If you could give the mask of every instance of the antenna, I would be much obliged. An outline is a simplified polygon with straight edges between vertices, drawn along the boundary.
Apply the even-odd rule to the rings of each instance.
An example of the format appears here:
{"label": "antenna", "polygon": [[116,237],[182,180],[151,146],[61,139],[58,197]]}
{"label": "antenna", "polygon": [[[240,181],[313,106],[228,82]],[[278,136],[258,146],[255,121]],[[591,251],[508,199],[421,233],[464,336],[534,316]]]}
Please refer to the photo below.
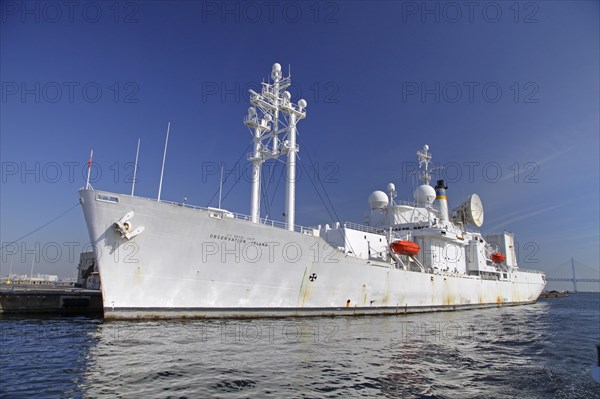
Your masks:
{"label": "antenna", "polygon": [[169,136],[170,128],[170,122],[169,120],[167,131],[165,143],[161,171],[159,186],[157,201],[160,202],[161,193],[162,187],[162,183],[163,179],[165,162]]}
{"label": "antenna", "polygon": [[223,174],[223,163],[221,166],[220,178],[219,191],[219,195],[218,208],[221,209],[222,196],[222,192]]}
{"label": "antenna", "polygon": [[134,192],[136,180],[136,176],[138,161],[139,152],[140,144],[140,138],[138,138],[136,154],[135,162],[134,166],[134,170],[132,186],[131,196],[134,196]]}
{"label": "antenna", "polygon": [[432,172],[443,169],[441,166],[432,168],[428,168],[432,158],[432,154],[429,152],[429,145],[424,145],[422,150],[417,151],[417,156],[419,160],[419,165],[420,171],[414,173],[418,175],[419,179],[425,184],[429,185],[431,178]]}
{"label": "antenna", "polygon": [[90,188],[90,182],[89,184],[90,177],[90,173],[92,162],[93,153],[93,149],[91,149],[90,156],[90,158],[87,165],[88,169],[87,173],[86,186],[86,190]]}
{"label": "antenna", "polygon": [[419,160],[419,167],[424,167],[420,173],[419,172],[419,177],[425,184],[429,184],[431,177],[429,169],[429,163],[432,157],[428,151],[429,147],[427,144],[423,146],[423,150],[417,151],[417,156]]}

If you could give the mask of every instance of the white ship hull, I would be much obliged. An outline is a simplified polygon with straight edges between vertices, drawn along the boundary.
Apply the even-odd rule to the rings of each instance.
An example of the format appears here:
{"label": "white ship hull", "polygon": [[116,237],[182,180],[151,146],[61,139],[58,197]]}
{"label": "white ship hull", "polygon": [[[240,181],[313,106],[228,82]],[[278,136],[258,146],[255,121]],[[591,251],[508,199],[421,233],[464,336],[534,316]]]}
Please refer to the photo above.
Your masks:
{"label": "white ship hull", "polygon": [[[543,274],[533,272],[512,271],[507,280],[490,280],[463,274],[418,272],[394,268],[388,263],[349,256],[330,245],[311,230],[297,232],[227,216],[227,214],[135,197],[90,190],[80,190],[80,197],[91,240],[94,244],[101,280],[105,318],[229,317],[391,314],[451,310],[534,303],[545,286]],[[113,224],[133,210],[132,229],[143,226],[143,232],[130,239],[122,238]]]}

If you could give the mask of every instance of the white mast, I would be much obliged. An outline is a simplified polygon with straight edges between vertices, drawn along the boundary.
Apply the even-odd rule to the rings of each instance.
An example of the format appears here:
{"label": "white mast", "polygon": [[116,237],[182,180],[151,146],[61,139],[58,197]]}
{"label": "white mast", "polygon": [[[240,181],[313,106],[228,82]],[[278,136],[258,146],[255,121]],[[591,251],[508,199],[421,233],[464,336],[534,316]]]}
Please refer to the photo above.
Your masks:
{"label": "white mast", "polygon": [[165,143],[161,171],[159,186],[157,201],[160,202],[161,193],[164,170],[165,163],[167,150],[169,136],[170,128],[170,122],[169,120],[167,131]]}
{"label": "white mast", "polygon": [[251,222],[258,223],[260,216],[260,196],[261,174],[261,167],[268,154],[263,151],[263,146],[262,142],[264,133],[270,130],[270,123],[273,117],[269,114],[265,114],[259,122],[256,108],[250,107],[248,110],[248,114],[245,118],[245,123],[248,127],[253,129],[253,137],[254,143],[253,152],[248,158],[252,163],[251,200]]}
{"label": "white mast", "polygon": [[134,196],[134,192],[136,179],[137,168],[139,152],[140,144],[140,138],[138,138],[138,139],[135,162],[134,166],[134,170],[132,186],[131,196]]}
{"label": "white mast", "polygon": [[303,99],[299,100],[297,108],[289,101],[289,92],[285,92],[284,97],[287,101],[284,102],[284,106],[289,106],[283,111],[289,114],[289,125],[287,139],[285,145],[287,150],[286,171],[286,203],[285,212],[287,229],[293,232],[295,220],[295,203],[296,155],[299,149],[296,144],[296,127],[297,119],[301,119],[306,116],[304,109],[308,103]]}
{"label": "white mast", "polygon": [[[287,229],[294,231],[295,201],[295,182],[296,154],[298,150],[296,143],[297,121],[306,117],[306,101],[302,99],[295,106],[291,101],[291,94],[284,90],[291,85],[290,77],[283,78],[280,64],[274,63],[272,71],[273,84],[263,83],[261,93],[250,90],[252,108],[250,107],[244,121],[247,126],[252,129],[254,144],[253,153],[248,157],[253,166],[251,196],[251,221],[257,223],[260,219],[260,201],[261,167],[265,160],[272,158],[279,158],[282,154],[287,154],[286,165],[286,191],[285,212]],[[287,121],[280,117],[280,113],[287,115]],[[280,134],[284,135],[283,139],[278,138]]]}

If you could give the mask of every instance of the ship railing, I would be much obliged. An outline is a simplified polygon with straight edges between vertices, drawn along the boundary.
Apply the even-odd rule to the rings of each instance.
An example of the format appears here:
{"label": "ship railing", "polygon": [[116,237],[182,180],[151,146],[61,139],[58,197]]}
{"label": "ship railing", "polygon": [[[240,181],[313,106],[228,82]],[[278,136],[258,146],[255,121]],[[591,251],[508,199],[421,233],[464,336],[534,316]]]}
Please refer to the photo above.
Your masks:
{"label": "ship railing", "polygon": [[394,204],[397,205],[402,205],[414,207],[418,207],[418,205],[417,203],[413,201],[399,200],[394,200]]}
{"label": "ship railing", "polygon": [[[260,224],[266,225],[279,228],[286,229],[287,227],[287,223],[271,219],[261,218],[259,220]],[[298,225],[294,225],[294,232],[305,233],[310,232],[312,235],[313,228]],[[233,213],[239,220],[242,216],[246,220],[250,220],[250,216],[238,214]]]}
{"label": "ship railing", "polygon": [[343,227],[349,228],[355,230],[365,232],[376,234],[381,234],[383,233],[383,229],[370,226],[363,225],[351,222],[343,222]]}
{"label": "ship railing", "polygon": [[[165,200],[161,200],[160,203],[166,203],[174,206],[178,206],[190,209],[205,211],[215,210],[217,209],[227,215],[229,215],[238,220],[251,221],[251,216],[249,215],[234,212],[223,209],[205,207]],[[285,229],[287,228],[287,223],[271,219],[264,218],[260,218],[258,223],[265,225]],[[305,234],[313,234],[313,228],[305,227],[306,226],[294,225],[294,231]],[[156,201],[157,200],[148,198],[150,200]]]}
{"label": "ship railing", "polygon": [[410,231],[406,231],[401,233],[397,231],[393,231],[392,234],[392,240],[412,241],[412,232]]}
{"label": "ship railing", "polygon": [[513,235],[514,238],[514,234],[512,232],[505,230],[501,232],[494,231],[496,232],[488,232],[484,235],[487,236],[493,236],[506,234]]}
{"label": "ship railing", "polygon": [[528,269],[518,268],[517,271],[529,273],[532,273],[545,275],[545,273],[541,271],[532,269]]}

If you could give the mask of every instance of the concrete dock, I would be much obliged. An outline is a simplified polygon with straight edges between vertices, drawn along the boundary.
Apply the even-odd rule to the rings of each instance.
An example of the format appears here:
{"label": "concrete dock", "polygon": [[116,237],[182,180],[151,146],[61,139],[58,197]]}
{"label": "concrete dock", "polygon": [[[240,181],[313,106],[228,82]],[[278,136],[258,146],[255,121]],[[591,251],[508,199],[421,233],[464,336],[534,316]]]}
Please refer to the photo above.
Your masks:
{"label": "concrete dock", "polygon": [[61,314],[83,314],[102,313],[102,295],[100,290],[93,290],[71,287],[46,285],[46,286],[3,284],[0,287],[0,314],[14,314],[12,315],[43,313],[48,314],[52,313]]}

